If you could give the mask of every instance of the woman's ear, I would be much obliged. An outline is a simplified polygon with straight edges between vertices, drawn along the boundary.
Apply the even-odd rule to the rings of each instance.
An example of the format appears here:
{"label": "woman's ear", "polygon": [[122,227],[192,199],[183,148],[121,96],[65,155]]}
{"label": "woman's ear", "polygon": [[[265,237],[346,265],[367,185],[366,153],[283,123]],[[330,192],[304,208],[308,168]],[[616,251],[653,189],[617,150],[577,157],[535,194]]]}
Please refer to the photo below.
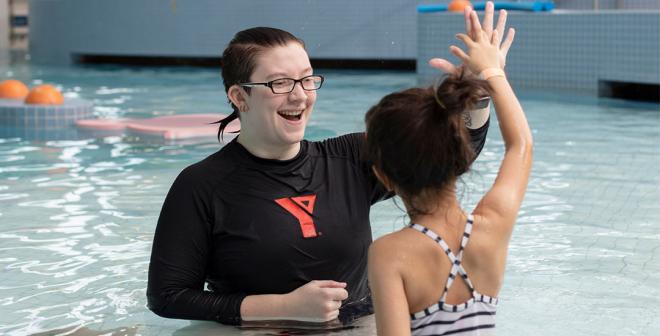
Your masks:
{"label": "woman's ear", "polygon": [[246,100],[247,94],[243,88],[238,85],[233,85],[228,89],[227,95],[232,104],[241,112],[247,112],[247,102]]}
{"label": "woman's ear", "polygon": [[374,173],[377,178],[385,187],[388,191],[395,191],[394,187],[390,181],[385,174],[380,171],[376,166],[372,165],[372,169]]}

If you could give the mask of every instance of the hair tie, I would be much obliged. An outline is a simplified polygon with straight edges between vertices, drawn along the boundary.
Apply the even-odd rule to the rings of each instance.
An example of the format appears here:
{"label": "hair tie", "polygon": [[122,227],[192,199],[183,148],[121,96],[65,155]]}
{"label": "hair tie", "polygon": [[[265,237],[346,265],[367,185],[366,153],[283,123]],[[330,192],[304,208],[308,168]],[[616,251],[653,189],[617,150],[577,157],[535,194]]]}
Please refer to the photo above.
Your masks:
{"label": "hair tie", "polygon": [[446,110],[447,109],[445,105],[443,104],[438,95],[438,89],[440,85],[439,81],[440,83],[441,78],[438,78],[436,81],[436,85],[434,85],[434,89],[433,90],[434,94],[434,98],[438,105],[442,108]]}

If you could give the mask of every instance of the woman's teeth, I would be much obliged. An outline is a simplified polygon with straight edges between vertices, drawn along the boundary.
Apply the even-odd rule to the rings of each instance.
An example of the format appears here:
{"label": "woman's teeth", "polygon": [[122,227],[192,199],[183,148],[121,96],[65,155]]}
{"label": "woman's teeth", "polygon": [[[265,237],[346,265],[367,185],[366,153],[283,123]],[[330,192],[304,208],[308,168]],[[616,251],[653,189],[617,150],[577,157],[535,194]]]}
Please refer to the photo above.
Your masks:
{"label": "woman's teeth", "polygon": [[277,113],[285,119],[294,121],[296,120],[300,120],[303,112],[302,110],[297,110],[295,111],[278,111]]}

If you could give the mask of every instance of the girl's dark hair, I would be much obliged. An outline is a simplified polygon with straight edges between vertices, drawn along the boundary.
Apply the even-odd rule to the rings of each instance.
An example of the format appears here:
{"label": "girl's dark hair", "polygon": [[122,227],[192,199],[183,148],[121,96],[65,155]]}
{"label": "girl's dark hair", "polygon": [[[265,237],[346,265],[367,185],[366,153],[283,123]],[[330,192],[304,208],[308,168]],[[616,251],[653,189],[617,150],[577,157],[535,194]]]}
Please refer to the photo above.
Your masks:
{"label": "girl's dark hair", "polygon": [[[304,48],[305,46],[303,41],[287,31],[268,27],[256,27],[237,32],[222,54],[222,76],[226,94],[230,87],[238,83],[249,82],[252,74],[256,66],[256,58],[262,53],[271,48],[279,46],[284,46],[291,42],[299,43]],[[230,122],[239,117],[239,112],[237,107],[230,101],[233,111],[229,116],[218,121],[219,125],[218,138],[221,139],[224,130]],[[245,87],[246,92],[250,93],[250,88]]]}
{"label": "girl's dark hair", "polygon": [[464,112],[471,110],[479,99],[489,95],[490,89],[488,82],[474,78],[467,78],[462,74],[446,77],[439,85],[425,88],[413,88],[387,95],[367,112],[365,119],[367,128],[366,152],[374,166],[396,187],[396,191],[409,206],[408,215],[427,214],[432,210],[427,208],[428,198],[439,194],[453,181],[468,170],[475,157],[474,151],[471,146],[469,134],[463,119]]}

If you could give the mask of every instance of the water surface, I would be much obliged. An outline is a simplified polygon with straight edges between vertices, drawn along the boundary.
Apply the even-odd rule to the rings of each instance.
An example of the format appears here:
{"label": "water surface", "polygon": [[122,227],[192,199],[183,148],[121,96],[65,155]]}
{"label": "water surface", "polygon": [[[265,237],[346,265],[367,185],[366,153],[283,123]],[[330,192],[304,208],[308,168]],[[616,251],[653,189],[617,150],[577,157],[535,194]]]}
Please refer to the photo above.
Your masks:
{"label": "water surface", "polygon": [[[529,188],[512,238],[507,271],[498,312],[499,335],[655,335],[660,333],[660,140],[660,106],[581,97],[566,93],[524,93],[520,95],[535,137],[535,161]],[[151,244],[159,209],[172,181],[183,168],[220,149],[218,141],[166,142],[129,134],[97,137],[70,130],[61,134],[5,134],[0,136],[0,334],[135,335],[262,335],[265,330],[241,330],[216,323],[163,319],[146,310],[145,292]],[[130,117],[138,118],[172,114],[229,112],[218,69],[171,68],[87,67],[57,68],[19,65],[0,67],[0,78],[15,77],[31,85],[46,83],[59,85],[67,96],[94,101],[96,115],[107,118]],[[418,84],[414,73],[371,71],[319,71],[327,76],[307,132],[307,139],[315,140],[362,130],[364,112],[387,92]],[[495,176],[504,149],[494,118],[486,146],[460,190],[466,210],[471,210]],[[375,237],[402,227],[407,220],[396,204],[388,200],[372,208],[372,223]],[[330,332],[334,335],[375,335],[372,316],[359,321],[350,329]]]}

